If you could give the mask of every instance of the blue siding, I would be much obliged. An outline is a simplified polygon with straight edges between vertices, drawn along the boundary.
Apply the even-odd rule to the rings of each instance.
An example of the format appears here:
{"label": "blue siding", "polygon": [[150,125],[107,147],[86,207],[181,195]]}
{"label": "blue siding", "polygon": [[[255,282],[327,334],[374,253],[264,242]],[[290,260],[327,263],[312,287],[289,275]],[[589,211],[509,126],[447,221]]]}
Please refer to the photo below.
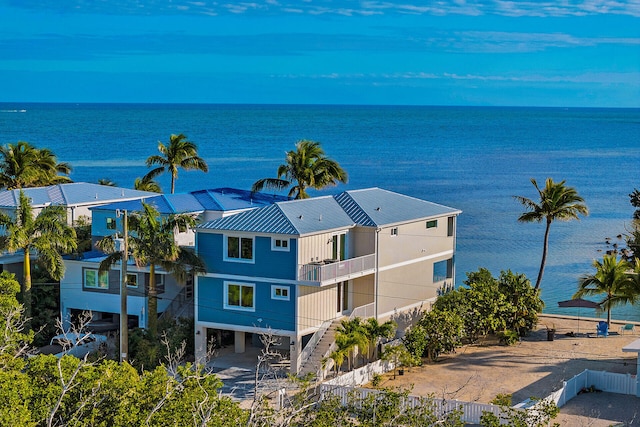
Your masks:
{"label": "blue siding", "polygon": [[[282,285],[289,287],[290,300],[286,301],[271,299],[271,289],[272,283],[249,282],[255,284],[255,312],[229,309],[224,309],[224,280],[216,278],[198,277],[198,316],[197,321],[219,323],[252,327],[269,327],[274,330],[284,330],[291,331],[295,330],[295,313],[296,287],[292,285]],[[242,280],[237,283],[248,283]],[[261,323],[257,319],[262,319]]]}
{"label": "blue siding", "polygon": [[200,232],[196,236],[196,242],[198,253],[205,261],[207,271],[213,273],[282,279],[295,280],[297,272],[297,239],[290,239],[290,248],[288,252],[271,250],[271,237],[255,237],[254,244],[254,263],[224,261],[223,246],[223,234],[204,233]]}
{"label": "blue siding", "polygon": [[[112,235],[116,233],[122,234],[122,218],[116,218],[116,215],[114,211],[93,210],[92,215],[91,232],[92,236],[100,236],[100,237]],[[116,221],[116,229],[107,229],[107,218],[114,218]]]}

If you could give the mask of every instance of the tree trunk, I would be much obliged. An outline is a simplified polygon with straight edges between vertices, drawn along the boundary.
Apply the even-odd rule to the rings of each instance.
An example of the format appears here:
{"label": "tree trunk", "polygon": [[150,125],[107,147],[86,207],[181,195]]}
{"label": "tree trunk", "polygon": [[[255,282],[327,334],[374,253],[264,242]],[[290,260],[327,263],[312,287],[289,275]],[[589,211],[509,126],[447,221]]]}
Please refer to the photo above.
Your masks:
{"label": "tree trunk", "polygon": [[150,274],[148,290],[148,314],[147,329],[150,335],[154,338],[157,334],[157,292],[155,280],[155,267],[152,263],[150,266]]}
{"label": "tree trunk", "polygon": [[539,289],[544,271],[548,250],[548,244],[551,220],[547,219],[545,232],[544,237],[543,250],[541,262],[536,284],[534,289],[537,290]]}
{"label": "tree trunk", "polygon": [[21,291],[23,302],[24,309],[25,327],[25,332],[31,331],[32,299],[30,261],[30,251],[28,247],[24,248],[23,265],[23,279],[21,287]]}

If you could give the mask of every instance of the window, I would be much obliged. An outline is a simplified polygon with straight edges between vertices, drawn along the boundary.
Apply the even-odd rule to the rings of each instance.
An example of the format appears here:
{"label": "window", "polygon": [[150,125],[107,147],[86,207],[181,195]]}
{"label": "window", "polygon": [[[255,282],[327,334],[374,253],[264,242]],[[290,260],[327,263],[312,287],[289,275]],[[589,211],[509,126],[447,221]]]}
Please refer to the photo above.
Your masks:
{"label": "window", "polygon": [[253,262],[254,256],[254,243],[252,238],[233,236],[226,236],[225,243],[226,247],[224,252],[225,254],[225,260],[248,262]]}
{"label": "window", "polygon": [[448,226],[447,235],[448,237],[452,237],[454,235],[455,221],[455,217],[451,216],[453,217],[448,217]]}
{"label": "window", "polygon": [[137,274],[133,273],[127,273],[126,283],[128,287],[138,287],[138,278]]}
{"label": "window", "polygon": [[442,281],[446,279],[452,278],[453,274],[453,259],[448,259],[446,260],[440,261],[433,264],[433,281],[434,283]]}
{"label": "window", "polygon": [[99,273],[97,269],[84,269],[84,287],[88,288],[109,289],[108,272]]}
{"label": "window", "polygon": [[391,235],[393,236],[397,236],[398,234],[398,229],[399,228],[395,227],[391,229]]}
{"label": "window", "polygon": [[106,228],[109,230],[115,230],[116,228],[116,222],[115,218],[107,218],[106,221]]}
{"label": "window", "polygon": [[224,309],[231,309],[249,311],[255,311],[255,284],[224,282]]}
{"label": "window", "polygon": [[272,250],[281,251],[289,251],[289,239],[282,239],[272,238],[271,241],[271,248]]}
{"label": "window", "polygon": [[271,298],[273,299],[290,301],[289,291],[289,287],[287,286],[282,286],[272,285],[271,288]]}
{"label": "window", "polygon": [[427,229],[432,228],[436,228],[437,226],[438,221],[436,220],[431,220],[426,222],[426,227]]}

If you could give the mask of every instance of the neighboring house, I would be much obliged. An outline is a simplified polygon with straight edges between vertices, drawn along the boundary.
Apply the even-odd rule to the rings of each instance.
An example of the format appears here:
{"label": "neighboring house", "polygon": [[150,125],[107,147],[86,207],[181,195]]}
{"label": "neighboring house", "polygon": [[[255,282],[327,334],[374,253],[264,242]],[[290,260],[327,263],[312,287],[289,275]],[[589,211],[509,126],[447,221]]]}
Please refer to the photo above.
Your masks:
{"label": "neighboring house", "polygon": [[284,338],[290,352],[291,372],[298,372],[308,356],[305,347],[315,332],[324,330],[333,320],[354,312],[363,317],[375,317],[384,321],[399,312],[421,307],[425,302],[434,300],[440,287],[454,283],[454,258],[456,242],[456,220],[459,210],[377,188],[342,192],[338,195],[283,202],[205,223],[196,228],[196,250],[206,263],[207,273],[196,278],[195,308],[196,358],[203,359],[207,339],[213,332],[233,331],[236,352],[245,352],[245,334],[273,333]]}
{"label": "neighboring house", "polygon": [[[104,237],[116,234],[123,235],[123,226],[122,222],[124,211],[130,213],[142,211],[142,202],[152,205],[162,217],[174,214],[190,214],[197,215],[199,221],[220,218],[288,199],[284,197],[229,188],[219,188],[176,194],[156,194],[142,199],[119,202],[92,208],[92,239],[94,243]],[[108,273],[98,274],[99,264],[104,258],[104,254],[97,250],[85,254],[81,259],[74,257],[65,260],[66,272],[61,282],[60,299],[61,316],[66,322],[79,312],[88,310],[92,311],[94,321],[117,324],[119,320],[121,271],[119,265],[115,265]],[[156,282],[158,286],[158,313],[188,314],[193,307],[192,281],[188,281],[186,286],[179,285],[173,277],[160,268],[156,268]],[[147,327],[147,288],[149,280],[149,270],[148,266],[138,267],[130,260],[127,266],[128,298],[127,309],[128,315],[136,326]],[[194,246],[194,230],[176,230],[175,237],[178,244],[185,247]]]}
{"label": "neighboring house", "polygon": [[[106,204],[124,200],[133,200],[155,195],[155,193],[89,183],[78,182],[39,187],[0,191],[0,211],[13,218],[19,205],[20,191],[24,192],[26,196],[30,199],[34,215],[38,215],[42,209],[48,206],[65,206],[67,213],[67,221],[69,225],[74,225],[79,218],[83,217],[91,222],[91,208]],[[16,254],[5,253],[0,258],[0,271],[9,271],[15,274],[18,280],[22,281],[23,271],[23,260],[22,253]]]}

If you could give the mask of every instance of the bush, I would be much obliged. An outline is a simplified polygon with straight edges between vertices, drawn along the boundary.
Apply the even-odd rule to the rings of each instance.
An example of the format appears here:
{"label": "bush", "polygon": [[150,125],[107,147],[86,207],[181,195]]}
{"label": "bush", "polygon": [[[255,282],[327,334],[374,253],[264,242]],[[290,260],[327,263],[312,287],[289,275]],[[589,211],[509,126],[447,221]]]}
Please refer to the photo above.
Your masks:
{"label": "bush", "polygon": [[500,343],[506,345],[512,345],[516,344],[519,340],[519,335],[516,331],[508,330],[504,330],[506,331],[499,332],[497,335],[498,338]]}

